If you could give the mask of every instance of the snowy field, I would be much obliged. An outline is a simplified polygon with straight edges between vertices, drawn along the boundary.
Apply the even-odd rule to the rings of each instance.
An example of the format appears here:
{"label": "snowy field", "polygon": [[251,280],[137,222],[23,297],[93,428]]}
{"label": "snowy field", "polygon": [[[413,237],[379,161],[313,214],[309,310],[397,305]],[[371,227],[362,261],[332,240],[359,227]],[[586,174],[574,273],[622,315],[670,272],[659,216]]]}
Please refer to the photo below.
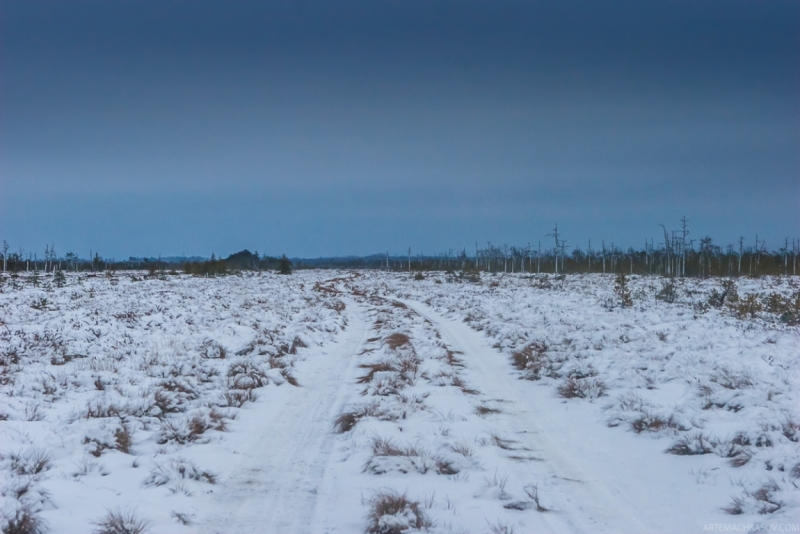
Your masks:
{"label": "snowy field", "polygon": [[448,275],[432,273],[417,281],[407,273],[302,271],[288,277],[262,273],[208,279],[177,275],[147,280],[130,273],[91,276],[68,274],[65,288],[52,288],[49,274],[36,288],[26,274],[5,279],[0,296],[0,474],[3,532],[322,533],[700,532],[750,529],[800,531],[800,330],[794,325],[800,279],[741,279],[724,287],[721,280],[680,280],[670,289],[662,279],[630,277],[622,294],[611,276]]}

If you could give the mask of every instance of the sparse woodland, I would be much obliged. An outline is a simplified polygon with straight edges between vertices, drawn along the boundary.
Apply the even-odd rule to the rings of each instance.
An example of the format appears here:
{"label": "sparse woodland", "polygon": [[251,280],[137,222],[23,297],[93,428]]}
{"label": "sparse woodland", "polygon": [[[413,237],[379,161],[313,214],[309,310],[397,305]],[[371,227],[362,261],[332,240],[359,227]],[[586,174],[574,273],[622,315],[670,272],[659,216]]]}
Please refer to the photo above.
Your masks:
{"label": "sparse woodland", "polygon": [[669,231],[662,225],[663,237],[646,240],[643,248],[620,248],[612,242],[587,243],[586,248],[569,242],[556,227],[542,240],[522,246],[496,245],[490,242],[483,246],[476,243],[473,250],[449,251],[432,255],[413,254],[410,248],[406,256],[375,255],[364,257],[326,258],[299,260],[296,266],[284,255],[280,257],[265,256],[245,249],[222,259],[212,254],[211,259],[169,260],[130,257],[127,261],[104,258],[94,252],[91,261],[80,259],[75,253],[69,252],[62,256],[56,254],[54,245],[46,245],[43,260],[33,253],[13,252],[5,240],[0,251],[3,255],[3,271],[13,273],[35,271],[54,272],[58,270],[89,272],[128,270],[146,271],[149,276],[183,273],[201,276],[223,275],[237,271],[278,271],[288,275],[294,268],[377,269],[395,271],[439,271],[576,274],[599,273],[608,274],[619,273],[676,277],[723,277],[797,275],[800,252],[800,238],[785,238],[784,242],[770,248],[757,234],[751,239],[740,238],[736,243],[723,245],[715,244],[711,236],[696,239],[691,236],[687,220],[682,219],[679,231]]}

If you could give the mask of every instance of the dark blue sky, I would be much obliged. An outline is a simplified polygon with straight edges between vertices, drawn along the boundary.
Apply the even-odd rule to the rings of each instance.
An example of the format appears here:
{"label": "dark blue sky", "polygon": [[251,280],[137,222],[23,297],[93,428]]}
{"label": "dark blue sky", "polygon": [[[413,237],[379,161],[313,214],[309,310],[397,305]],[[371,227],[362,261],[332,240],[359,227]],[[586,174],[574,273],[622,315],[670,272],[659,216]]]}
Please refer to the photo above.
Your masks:
{"label": "dark blue sky", "polygon": [[570,245],[585,246],[589,239],[639,246],[686,215],[694,238],[709,234],[722,244],[759,233],[771,249],[800,232],[800,5],[797,1],[515,2],[368,1],[364,2],[187,2],[137,1],[53,2],[6,0],[0,4],[2,51],[0,101],[0,237],[27,251],[43,252],[45,243],[55,243],[58,253],[98,251],[106,256],[230,253],[245,247],[267,253],[306,256],[412,251],[430,253],[487,242],[522,245],[544,239],[556,221]]}

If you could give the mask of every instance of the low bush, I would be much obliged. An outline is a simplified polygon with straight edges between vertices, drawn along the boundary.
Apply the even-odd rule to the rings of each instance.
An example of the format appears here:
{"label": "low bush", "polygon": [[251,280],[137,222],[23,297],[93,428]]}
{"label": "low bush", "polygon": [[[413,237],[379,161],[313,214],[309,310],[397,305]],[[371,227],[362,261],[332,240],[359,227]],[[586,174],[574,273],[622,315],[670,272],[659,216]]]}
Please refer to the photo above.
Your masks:
{"label": "low bush", "polygon": [[642,411],[640,416],[631,421],[631,429],[638,434],[646,431],[651,432],[658,432],[667,429],[671,429],[684,431],[689,429],[682,424],[672,415],[666,418],[658,415],[651,414],[647,411]]}
{"label": "low bush", "polygon": [[708,436],[699,432],[697,433],[683,436],[675,443],[664,452],[666,452],[677,455],[700,455],[714,453],[715,442]]}
{"label": "low bush", "polygon": [[431,520],[425,515],[419,502],[409,499],[406,494],[388,490],[384,490],[373,496],[368,502],[369,508],[366,532],[370,534],[400,534],[411,529],[422,530],[432,526]]}
{"label": "low bush", "polygon": [[248,402],[255,402],[258,397],[256,392],[252,389],[243,390],[235,389],[227,389],[223,396],[224,400],[222,406],[227,407],[240,408]]}
{"label": "low bush", "polygon": [[155,464],[148,477],[142,484],[146,487],[152,486],[158,487],[167,485],[171,483],[187,480],[211,484],[215,484],[217,479],[214,473],[200,469],[193,462],[180,458],[169,460],[166,465],[160,464]]}
{"label": "low bush", "polygon": [[764,515],[774,513],[783,508],[783,503],[776,499],[775,494],[781,490],[778,485],[774,480],[770,480],[754,490],[745,490],[742,496],[733,498],[731,504],[722,509],[731,515],[739,515],[745,513],[756,513]]}
{"label": "low bush", "polygon": [[663,282],[661,287],[659,291],[655,296],[656,300],[663,301],[663,302],[672,303],[676,302],[678,297],[676,284],[674,279],[668,279]]}
{"label": "low bush", "polygon": [[758,295],[754,294],[750,294],[731,305],[731,307],[738,318],[744,318],[748,317],[753,318],[763,311],[764,307]]}
{"label": "low bush", "polygon": [[247,361],[242,361],[231,364],[227,374],[229,386],[232,389],[246,390],[249,389],[261,388],[269,383],[269,379],[265,371],[259,366]]}
{"label": "low bush", "polygon": [[597,398],[603,396],[606,390],[606,386],[603,381],[595,378],[581,378],[569,377],[560,384],[557,389],[559,396],[566,398]]}
{"label": "low bush", "polygon": [[530,343],[520,350],[513,352],[511,357],[513,366],[519,370],[528,372],[531,379],[537,379],[541,377],[542,372],[549,364],[546,354],[548,347],[546,343],[539,341],[535,341]]}
{"label": "low bush", "polygon": [[739,301],[737,286],[733,280],[721,280],[721,289],[713,289],[709,294],[707,300],[707,305],[712,307],[719,308],[726,304],[732,305]]}
{"label": "low bush", "polygon": [[784,296],[778,293],[771,293],[764,298],[764,307],[767,312],[777,315],[780,321],[790,326],[795,326],[800,324],[800,291],[795,291],[791,296]]}

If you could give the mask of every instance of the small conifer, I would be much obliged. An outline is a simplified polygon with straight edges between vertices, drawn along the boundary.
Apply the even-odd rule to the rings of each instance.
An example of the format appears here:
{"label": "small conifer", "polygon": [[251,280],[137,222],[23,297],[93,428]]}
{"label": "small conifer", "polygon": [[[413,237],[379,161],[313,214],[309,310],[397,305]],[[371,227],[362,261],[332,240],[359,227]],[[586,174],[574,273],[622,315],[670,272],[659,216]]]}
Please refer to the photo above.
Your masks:
{"label": "small conifer", "polygon": [[66,278],[62,270],[58,269],[53,276],[53,281],[57,288],[63,288],[66,284]]}
{"label": "small conifer", "polygon": [[288,275],[292,274],[293,266],[291,260],[288,259],[284,253],[279,260],[278,264],[278,268],[279,274]]}

